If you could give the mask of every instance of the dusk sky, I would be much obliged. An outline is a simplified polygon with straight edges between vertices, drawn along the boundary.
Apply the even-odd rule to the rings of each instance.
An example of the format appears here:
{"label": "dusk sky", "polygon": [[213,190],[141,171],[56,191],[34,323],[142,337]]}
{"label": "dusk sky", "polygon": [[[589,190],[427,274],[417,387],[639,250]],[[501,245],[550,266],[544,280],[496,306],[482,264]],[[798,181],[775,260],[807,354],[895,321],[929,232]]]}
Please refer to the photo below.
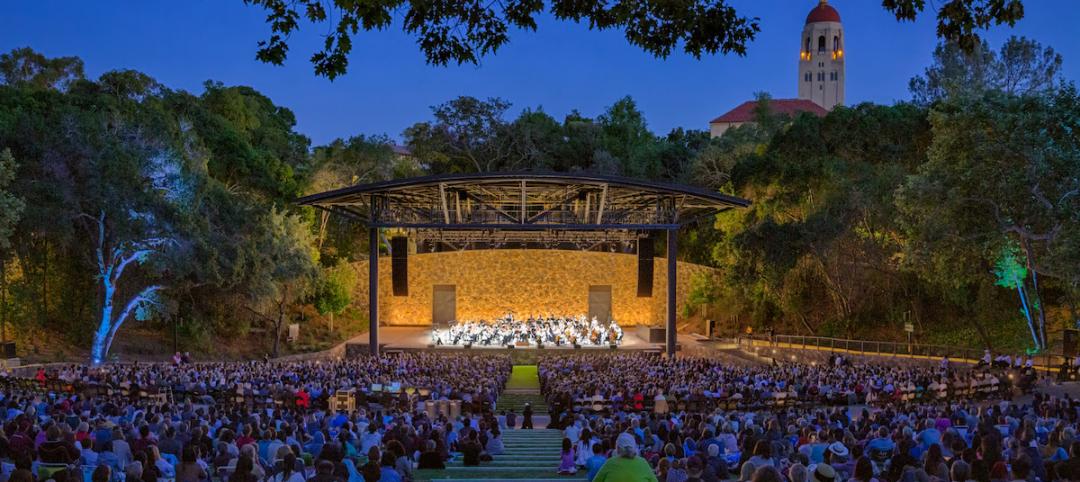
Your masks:
{"label": "dusk sky", "polygon": [[[594,32],[583,26],[544,18],[537,32],[512,32],[510,44],[478,65],[441,67],[427,66],[412,37],[400,33],[400,20],[392,30],[357,35],[347,74],[333,82],[315,75],[307,59],[316,49],[327,26],[304,25],[293,37],[289,59],[283,68],[255,61],[256,42],[269,34],[264,11],[235,0],[197,0],[181,2],[150,0],[80,2],[48,0],[7,1],[0,23],[0,51],[27,45],[49,56],[80,56],[85,62],[87,76],[93,78],[110,69],[129,68],[145,72],[169,87],[200,93],[205,79],[253,87],[296,113],[299,129],[317,144],[357,134],[387,134],[398,140],[404,127],[430,118],[430,107],[460,95],[501,97],[513,103],[512,116],[525,107],[539,107],[559,119],[575,107],[587,116],[596,116],[617,99],[630,94],[638,103],[655,133],[663,134],[674,128],[707,129],[708,121],[762,90],[780,98],[795,97],[799,37],[806,15],[818,0],[735,0],[742,14],[760,17],[762,30],[744,57],[717,55],[696,59],[680,53],[658,60],[627,43],[619,31]],[[934,11],[925,12],[917,23],[899,23],[874,0],[830,0],[841,14],[846,36],[848,105],[860,102],[890,103],[908,98],[907,81],[928,66],[936,40]],[[1026,36],[1053,47],[1064,56],[1064,76],[1070,80],[1080,79],[1080,4],[1074,0],[1025,0],[1026,17],[1013,28],[996,26],[986,35],[995,49],[1011,34]]]}

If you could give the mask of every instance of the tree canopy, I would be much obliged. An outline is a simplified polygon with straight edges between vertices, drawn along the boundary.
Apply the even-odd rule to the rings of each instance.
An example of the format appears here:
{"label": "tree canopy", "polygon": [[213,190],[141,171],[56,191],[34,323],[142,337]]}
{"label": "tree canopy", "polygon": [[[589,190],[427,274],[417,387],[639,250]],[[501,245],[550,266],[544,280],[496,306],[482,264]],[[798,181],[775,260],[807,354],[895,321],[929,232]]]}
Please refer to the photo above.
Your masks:
{"label": "tree canopy", "polygon": [[[302,21],[324,26],[322,49],[309,56],[316,75],[332,79],[346,73],[356,37],[363,31],[392,29],[400,19],[402,31],[414,38],[429,64],[438,65],[476,63],[509,42],[511,31],[534,31],[538,29],[538,18],[546,14],[561,22],[585,23],[593,30],[618,30],[623,32],[627,42],[657,57],[666,58],[678,47],[698,59],[705,54],[745,54],[747,46],[760,30],[759,18],[742,15],[725,0],[698,0],[674,2],[644,2],[632,0],[603,1],[599,0],[508,0],[494,3],[477,0],[395,0],[380,2],[337,0],[244,0],[247,4],[265,9],[271,32],[268,38],[259,42],[256,59],[281,66],[289,55],[291,36],[300,30]],[[1022,0],[949,0],[937,9],[938,36],[969,52],[980,45],[979,30],[1002,24],[1013,25],[1025,15]],[[913,21],[926,9],[926,0],[882,0],[882,6],[900,21]]]}

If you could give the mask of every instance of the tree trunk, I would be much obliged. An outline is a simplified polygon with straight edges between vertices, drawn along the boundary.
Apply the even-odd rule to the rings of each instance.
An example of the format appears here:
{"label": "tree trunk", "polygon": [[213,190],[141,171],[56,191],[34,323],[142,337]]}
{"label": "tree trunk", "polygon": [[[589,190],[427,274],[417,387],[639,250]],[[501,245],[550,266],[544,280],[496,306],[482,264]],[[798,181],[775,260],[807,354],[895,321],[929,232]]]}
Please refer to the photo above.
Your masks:
{"label": "tree trunk", "polygon": [[1070,310],[1070,313],[1074,321],[1074,326],[1071,328],[1080,328],[1080,312],[1077,311],[1076,303],[1072,294],[1071,293],[1066,295],[1066,299]]}
{"label": "tree trunk", "polygon": [[283,300],[279,302],[279,307],[277,320],[275,321],[273,349],[273,358],[278,358],[279,354],[280,331],[285,319],[285,310],[284,297]]}
{"label": "tree trunk", "polygon": [[329,315],[329,332],[333,334],[334,320],[334,312],[330,310]]}
{"label": "tree trunk", "polygon": [[807,321],[805,314],[799,313],[797,317],[802,325],[808,332],[812,336],[816,335],[815,331]]}
{"label": "tree trunk", "polygon": [[48,241],[45,239],[42,252],[43,256],[42,265],[41,288],[41,302],[39,305],[39,325],[44,327],[47,315],[47,285],[48,263],[49,254],[48,253]]}
{"label": "tree trunk", "polygon": [[1033,284],[1033,292],[1034,298],[1032,302],[1038,317],[1038,326],[1042,347],[1048,347],[1048,342],[1046,332],[1046,326],[1045,311],[1041,301],[1041,292],[1039,286],[1033,249],[1029,239],[1023,238],[1023,244],[1028,270],[1030,271]]}
{"label": "tree trunk", "polygon": [[1037,349],[1042,349],[1041,339],[1039,335],[1030,311],[1028,300],[1025,294],[1023,280],[1016,279],[1014,275],[1014,281],[1016,285],[1021,302],[1023,311]]}
{"label": "tree trunk", "polygon": [[326,234],[330,212],[331,211],[325,210],[321,210],[320,214],[320,218],[319,233],[317,240],[317,247],[321,252],[326,236]]}

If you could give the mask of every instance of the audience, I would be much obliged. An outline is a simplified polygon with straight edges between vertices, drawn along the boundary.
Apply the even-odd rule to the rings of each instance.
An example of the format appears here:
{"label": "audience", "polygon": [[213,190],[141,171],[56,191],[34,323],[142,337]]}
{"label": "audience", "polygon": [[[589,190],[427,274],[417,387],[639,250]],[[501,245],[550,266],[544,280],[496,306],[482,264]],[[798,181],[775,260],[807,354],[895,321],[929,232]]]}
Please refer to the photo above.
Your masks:
{"label": "audience", "polygon": [[[606,353],[541,355],[538,369],[542,392],[552,410],[551,426],[563,430],[557,472],[599,481],[961,482],[1080,480],[1080,402],[1038,392],[1014,401],[1009,379],[1025,368],[887,365],[872,362],[735,364],[726,359],[685,356],[673,359],[641,353]],[[475,467],[507,453],[502,437],[513,417],[498,415],[498,397],[510,373],[507,355],[404,353],[344,360],[278,363],[202,363],[71,366],[39,371],[33,379],[7,379],[0,397],[3,407],[0,452],[8,482],[142,481],[321,482],[416,480],[416,470],[442,469],[452,464]],[[331,399],[346,390],[372,395],[353,410],[329,410]],[[429,412],[424,401],[452,399],[472,403],[456,415]],[[531,405],[523,413],[523,428],[534,424]]]}

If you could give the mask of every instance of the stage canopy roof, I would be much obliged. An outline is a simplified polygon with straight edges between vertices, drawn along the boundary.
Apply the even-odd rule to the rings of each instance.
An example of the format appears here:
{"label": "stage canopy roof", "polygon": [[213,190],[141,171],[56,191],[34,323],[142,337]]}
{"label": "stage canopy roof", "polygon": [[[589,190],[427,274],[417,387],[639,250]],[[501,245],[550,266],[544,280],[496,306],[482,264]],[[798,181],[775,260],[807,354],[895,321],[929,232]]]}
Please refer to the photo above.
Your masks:
{"label": "stage canopy roof", "polygon": [[594,174],[572,173],[534,173],[530,172],[435,175],[362,184],[299,198],[297,202],[343,214],[376,228],[403,228],[413,230],[418,238],[432,238],[456,242],[484,241],[497,243],[501,241],[582,242],[635,238],[649,231],[675,229],[701,218],[732,208],[749,206],[750,201],[695,187]]}

